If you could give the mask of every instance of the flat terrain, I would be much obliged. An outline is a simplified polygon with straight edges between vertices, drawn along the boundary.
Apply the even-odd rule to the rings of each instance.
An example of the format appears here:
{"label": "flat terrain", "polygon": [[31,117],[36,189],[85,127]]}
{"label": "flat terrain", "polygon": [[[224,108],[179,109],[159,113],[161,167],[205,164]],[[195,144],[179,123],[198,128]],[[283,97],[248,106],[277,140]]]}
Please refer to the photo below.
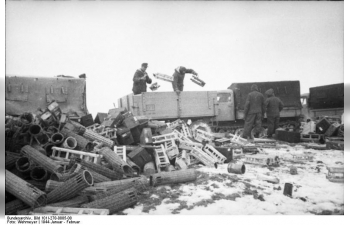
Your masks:
{"label": "flat terrain", "polygon": [[[198,174],[196,182],[161,186],[152,188],[141,196],[138,203],[133,208],[129,208],[118,214],[136,215],[143,214],[158,214],[162,215],[177,214],[208,215],[274,215],[278,214],[293,215],[312,214],[316,215],[333,214],[344,214],[344,183],[333,183],[326,179],[327,166],[343,166],[344,162],[343,151],[306,149],[302,146],[297,146],[278,149],[263,149],[267,154],[280,156],[281,162],[279,167],[269,167],[250,164],[246,164],[246,173],[241,175],[228,173],[227,168],[228,164],[219,165],[218,169],[195,165]],[[292,154],[309,154],[314,157],[312,161],[292,162]],[[259,174],[276,177],[280,180],[278,184],[274,184],[258,179]],[[293,183],[293,190],[292,197],[283,196],[284,183]],[[290,175],[290,168],[293,164],[297,169],[298,175]]]}

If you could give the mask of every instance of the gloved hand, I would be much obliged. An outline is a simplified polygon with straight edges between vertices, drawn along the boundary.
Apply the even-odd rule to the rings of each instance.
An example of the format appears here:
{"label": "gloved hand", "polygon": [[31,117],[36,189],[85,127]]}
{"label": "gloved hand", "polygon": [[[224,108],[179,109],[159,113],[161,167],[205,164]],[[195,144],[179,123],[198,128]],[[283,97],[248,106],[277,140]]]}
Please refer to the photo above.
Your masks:
{"label": "gloved hand", "polygon": [[198,73],[194,71],[193,70],[193,75],[198,76]]}
{"label": "gloved hand", "polygon": [[181,91],[177,89],[175,92],[179,95]]}

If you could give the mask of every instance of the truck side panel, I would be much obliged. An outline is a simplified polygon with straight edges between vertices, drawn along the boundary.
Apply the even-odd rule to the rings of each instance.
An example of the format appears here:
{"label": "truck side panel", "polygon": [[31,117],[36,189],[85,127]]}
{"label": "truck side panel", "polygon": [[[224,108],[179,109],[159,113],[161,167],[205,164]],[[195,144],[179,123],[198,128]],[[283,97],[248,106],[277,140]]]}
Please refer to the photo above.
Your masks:
{"label": "truck side panel", "polygon": [[181,92],[179,96],[179,117],[185,118],[196,117],[211,117],[215,115],[215,106],[217,93],[216,91],[200,92],[191,91],[187,92]]}
{"label": "truck side panel", "polygon": [[140,114],[143,115],[150,117],[148,118],[158,119],[162,119],[177,118],[178,116],[178,97],[176,93],[174,92],[145,92],[147,93],[142,93],[140,99]]}

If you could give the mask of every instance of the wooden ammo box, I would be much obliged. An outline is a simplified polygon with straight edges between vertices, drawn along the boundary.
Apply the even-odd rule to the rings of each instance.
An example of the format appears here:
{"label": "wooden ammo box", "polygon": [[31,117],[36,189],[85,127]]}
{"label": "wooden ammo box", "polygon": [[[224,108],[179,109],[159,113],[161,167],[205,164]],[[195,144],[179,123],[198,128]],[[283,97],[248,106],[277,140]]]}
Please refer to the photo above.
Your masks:
{"label": "wooden ammo box", "polygon": [[141,133],[139,126],[134,126],[136,127],[130,128],[130,130],[131,134],[134,140],[134,144],[138,144],[140,143],[140,139]]}
{"label": "wooden ammo box", "polygon": [[276,139],[278,140],[287,142],[292,143],[296,143],[300,142],[301,138],[301,134],[298,132],[293,132],[281,130],[276,130]]}
{"label": "wooden ammo box", "polygon": [[80,118],[80,124],[81,124],[86,127],[90,126],[94,124],[94,122],[93,118],[91,114],[87,114],[89,115],[86,115]]}
{"label": "wooden ammo box", "polygon": [[107,116],[107,113],[102,113],[101,112],[97,113],[97,114],[94,121],[95,123],[100,124],[104,121]]}
{"label": "wooden ammo box", "polygon": [[226,157],[226,160],[223,162],[226,163],[231,162],[233,157],[233,153],[235,149],[236,148],[228,147],[217,147],[216,145],[215,149],[224,156]]}
{"label": "wooden ammo box", "polygon": [[128,157],[137,165],[141,168],[144,168],[144,165],[149,162],[153,161],[152,158],[152,157],[144,148],[140,147],[137,148],[128,154]]}
{"label": "wooden ammo box", "polygon": [[135,116],[134,118],[134,115],[130,112],[126,112],[128,113],[123,114],[124,119],[123,120],[123,125],[128,128],[131,129],[139,125],[139,122]]}
{"label": "wooden ammo box", "polygon": [[333,136],[336,132],[340,125],[340,124],[336,122],[336,123],[331,124],[325,133],[325,136]]}
{"label": "wooden ammo box", "polygon": [[117,135],[117,140],[119,144],[124,145],[129,145],[134,143],[134,140],[132,135],[130,131],[130,129],[126,128],[118,128]]}
{"label": "wooden ammo box", "polygon": [[316,133],[321,134],[325,134],[328,129],[331,125],[331,123],[325,118],[321,119],[316,125]]}
{"label": "wooden ammo box", "polygon": [[6,114],[16,116],[20,115],[24,112],[37,113],[38,108],[45,109],[50,102],[55,101],[58,103],[62,113],[66,114],[71,119],[76,120],[88,114],[86,103],[86,80],[82,78],[78,78],[63,76],[59,76],[50,78],[44,77],[30,77],[10,76],[6,76],[5,82],[6,82],[5,96],[6,108],[5,106]]}

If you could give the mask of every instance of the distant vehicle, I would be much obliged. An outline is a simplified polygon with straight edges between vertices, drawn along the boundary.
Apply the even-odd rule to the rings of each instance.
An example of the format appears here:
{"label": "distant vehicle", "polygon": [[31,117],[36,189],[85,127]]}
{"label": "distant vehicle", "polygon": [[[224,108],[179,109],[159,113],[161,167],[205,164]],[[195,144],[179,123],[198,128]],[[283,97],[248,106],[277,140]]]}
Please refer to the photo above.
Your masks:
{"label": "distant vehicle", "polygon": [[310,91],[308,97],[306,94],[305,96],[307,99],[308,113],[311,118],[316,119],[322,116],[333,116],[340,117],[344,112],[344,83],[340,83],[336,84],[327,85],[323,86],[313,87],[309,89]]}
{"label": "distant vehicle", "polygon": [[[118,99],[118,108],[125,108],[130,111],[136,116],[146,116],[152,119],[157,120],[173,121],[180,118],[185,120],[190,119],[196,124],[196,120],[207,123],[212,127],[216,126],[218,128],[237,126],[242,128],[243,122],[243,115],[244,105],[248,94],[253,83],[233,83],[227,90],[209,91],[183,91],[179,95],[175,92],[145,92],[138,95],[130,94]],[[300,85],[299,81],[280,81],[276,82],[255,82],[258,86],[260,92],[264,94],[266,90],[273,88],[276,96],[280,98],[284,103],[285,107],[280,114],[282,119],[294,119],[301,114],[300,89]]]}
{"label": "distant vehicle", "polygon": [[72,119],[77,119],[88,114],[86,102],[86,85],[85,74],[81,74],[78,79],[70,76],[59,75],[51,78],[46,77],[20,76],[5,76],[6,89],[5,91],[6,115],[18,116],[25,112],[37,113],[38,108],[45,109],[50,102],[55,101],[59,104],[60,110]]}

